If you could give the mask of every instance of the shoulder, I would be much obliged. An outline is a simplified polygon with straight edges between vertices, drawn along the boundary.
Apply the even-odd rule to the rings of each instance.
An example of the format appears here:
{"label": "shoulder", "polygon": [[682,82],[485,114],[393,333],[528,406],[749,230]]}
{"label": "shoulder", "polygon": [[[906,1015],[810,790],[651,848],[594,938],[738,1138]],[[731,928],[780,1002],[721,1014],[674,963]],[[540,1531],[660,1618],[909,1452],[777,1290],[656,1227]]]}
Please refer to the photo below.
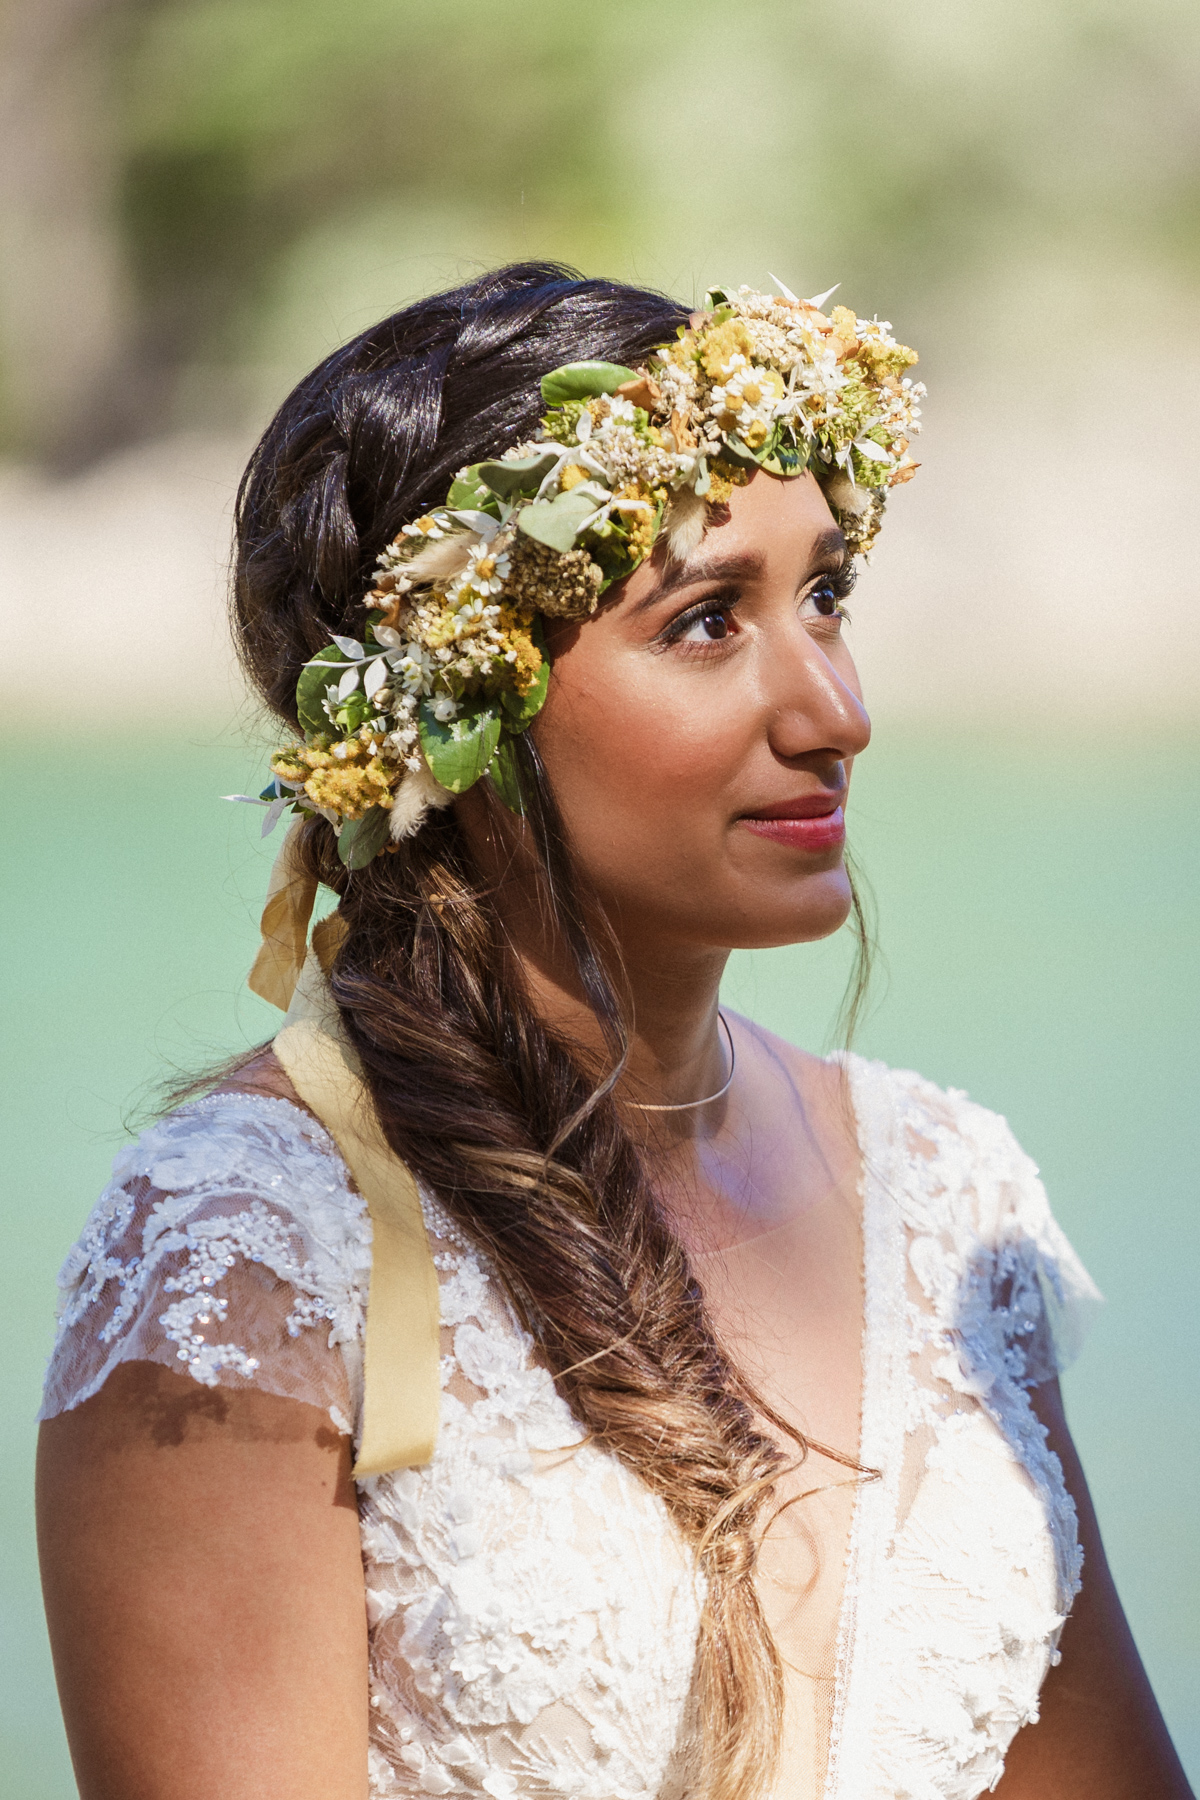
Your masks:
{"label": "shoulder", "polygon": [[904,1197],[904,1209],[913,1228],[951,1227],[994,1242],[1016,1227],[1040,1237],[1053,1225],[1037,1164],[1022,1148],[1003,1115],[972,1100],[963,1089],[943,1088],[918,1073],[844,1053],[838,1059],[845,1070],[857,1114],[864,1157],[877,1166],[887,1166],[892,1184]]}
{"label": "shoulder", "polygon": [[237,1193],[266,1200],[302,1216],[316,1228],[327,1213],[329,1222],[361,1207],[336,1144],[316,1118],[295,1101],[259,1091],[224,1088],[187,1103],[154,1123],[116,1157],[107,1194],[146,1182],[171,1204],[167,1212],[203,1203],[217,1195]]}
{"label": "shoulder", "polygon": [[854,1134],[848,1074],[840,1057],[820,1057],[802,1049],[747,1018],[722,1007],[722,1012],[730,1028],[740,1071],[744,1071],[760,1105],[770,1112],[792,1112],[825,1139]]}
{"label": "shoulder", "polygon": [[58,1335],[47,1380],[43,1417],[88,1398],[121,1360],[161,1361],[211,1387],[236,1377],[289,1394],[302,1389],[288,1345],[317,1338],[311,1327],[322,1326],[324,1345],[351,1344],[359,1338],[371,1260],[370,1219],[334,1143],[315,1118],[292,1100],[232,1083],[158,1120],[116,1156],[112,1176],[59,1273]]}
{"label": "shoulder", "polygon": [[115,1158],[111,1181],[89,1220],[77,1254],[92,1249],[98,1234],[109,1237],[114,1226],[138,1225],[142,1260],[162,1243],[174,1247],[178,1232],[204,1220],[204,1237],[233,1239],[276,1260],[284,1239],[303,1239],[307,1262],[324,1252],[335,1256],[362,1238],[366,1210],[334,1142],[317,1119],[276,1083],[273,1092],[261,1081],[253,1085],[233,1081],[159,1119]]}
{"label": "shoulder", "polygon": [[735,1047],[739,1058],[748,1055],[761,1065],[769,1066],[794,1085],[799,1093],[823,1093],[834,1097],[844,1089],[844,1078],[837,1058],[823,1058],[800,1048],[751,1019],[722,1005],[722,1015],[733,1026]]}
{"label": "shoulder", "polygon": [[844,1070],[861,1121],[888,1137],[898,1152],[935,1166],[941,1179],[955,1185],[985,1175],[993,1185],[1004,1181],[1031,1195],[1040,1191],[1039,1167],[1019,1143],[1004,1115],[973,1100],[964,1089],[941,1087],[915,1071],[868,1060],[851,1053],[840,1053],[835,1059]]}
{"label": "shoulder", "polygon": [[899,1211],[910,1242],[909,1260],[922,1279],[941,1282],[950,1271],[959,1279],[966,1270],[990,1309],[1004,1313],[1016,1335],[1026,1337],[1023,1359],[1029,1380],[1045,1379],[1074,1360],[1101,1296],[1053,1213],[1037,1164],[1021,1146],[1004,1116],[954,1088],[942,1088],[915,1072],[843,1055],[858,1117],[865,1166]]}

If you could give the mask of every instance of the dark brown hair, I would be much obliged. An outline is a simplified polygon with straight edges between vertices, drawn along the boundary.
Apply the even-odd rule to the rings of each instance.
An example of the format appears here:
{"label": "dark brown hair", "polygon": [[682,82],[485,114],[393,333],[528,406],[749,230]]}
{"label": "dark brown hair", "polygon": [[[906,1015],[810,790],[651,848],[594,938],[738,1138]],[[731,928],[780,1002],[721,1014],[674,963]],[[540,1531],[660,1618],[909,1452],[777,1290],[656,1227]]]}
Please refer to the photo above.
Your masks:
{"label": "dark brown hair", "polygon": [[[313,874],[337,892],[347,929],[330,981],[389,1143],[489,1256],[573,1411],[596,1440],[660,1496],[698,1560],[708,1587],[696,1676],[712,1800],[743,1800],[766,1784],[773,1767],[782,1703],[781,1669],[752,1581],[764,1510],[786,1456],[755,1420],[764,1411],[719,1347],[694,1271],[666,1221],[608,1087],[537,1015],[452,811],[435,813],[415,837],[351,876],[338,860],[330,827],[318,820],[305,827],[303,850]],[[235,628],[245,663],[272,710],[295,727],[295,686],[301,666],[336,631],[357,633],[374,559],[405,522],[442,500],[456,471],[533,434],[541,408],[538,377],[567,360],[597,358],[635,366],[686,321],[686,311],[657,293],[580,277],[556,265],[521,263],[396,313],[331,356],[286,400],[258,446],[239,491]],[[618,1065],[626,1038],[613,972],[596,938],[545,772],[527,738],[520,753],[529,833],[554,921]]]}

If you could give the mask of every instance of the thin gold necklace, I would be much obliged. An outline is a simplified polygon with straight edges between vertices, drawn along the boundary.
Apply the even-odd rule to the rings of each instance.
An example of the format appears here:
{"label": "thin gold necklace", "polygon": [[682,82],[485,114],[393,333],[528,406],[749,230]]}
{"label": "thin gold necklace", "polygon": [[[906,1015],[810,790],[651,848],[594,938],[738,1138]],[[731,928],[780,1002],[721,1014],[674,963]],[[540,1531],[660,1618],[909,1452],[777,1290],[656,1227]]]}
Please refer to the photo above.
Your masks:
{"label": "thin gold necklace", "polygon": [[729,1072],[722,1086],[711,1095],[698,1099],[679,1103],[646,1103],[628,1102],[638,1110],[660,1112],[671,1112],[691,1109],[709,1104],[723,1097],[729,1090],[735,1073],[736,1057],[732,1035],[722,1013],[718,1009],[718,1021],[724,1028],[729,1048]]}

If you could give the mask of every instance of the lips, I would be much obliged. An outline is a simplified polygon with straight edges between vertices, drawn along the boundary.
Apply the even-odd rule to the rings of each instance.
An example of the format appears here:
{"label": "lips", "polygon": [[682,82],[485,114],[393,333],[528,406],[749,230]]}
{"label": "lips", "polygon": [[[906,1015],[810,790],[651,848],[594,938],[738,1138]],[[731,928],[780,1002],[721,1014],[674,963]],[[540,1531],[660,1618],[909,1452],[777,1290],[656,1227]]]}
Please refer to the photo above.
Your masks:
{"label": "lips", "polygon": [[780,803],[763,809],[754,816],[743,816],[738,822],[756,834],[792,848],[816,854],[841,847],[845,838],[844,812],[840,804],[830,810],[827,796],[816,796],[811,799]]}

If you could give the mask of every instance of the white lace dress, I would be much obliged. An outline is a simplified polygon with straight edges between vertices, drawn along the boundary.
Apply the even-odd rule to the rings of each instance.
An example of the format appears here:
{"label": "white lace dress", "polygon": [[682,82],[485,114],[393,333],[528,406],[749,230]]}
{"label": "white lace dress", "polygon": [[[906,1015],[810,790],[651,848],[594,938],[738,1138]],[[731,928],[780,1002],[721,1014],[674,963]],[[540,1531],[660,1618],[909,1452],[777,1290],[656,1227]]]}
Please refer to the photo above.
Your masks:
{"label": "white lace dress", "polygon": [[[1074,1508],[1026,1392],[1060,1368],[1097,1293],[1051,1215],[1036,1170],[999,1117],[916,1076],[846,1057],[863,1158],[862,1229],[865,1304],[860,1459],[880,1477],[858,1485],[819,1744],[781,1772],[777,1800],[970,1800],[995,1785],[1012,1735],[1030,1719],[1081,1574]],[[661,1501],[583,1435],[482,1257],[427,1199],[426,1217],[439,1273],[443,1338],[441,1431],[432,1463],[360,1482],[360,1521],[371,1639],[371,1795],[539,1796],[546,1800],[680,1800],[689,1792],[690,1692],[703,1591]],[[323,1406],[340,1431],[353,1434],[361,1397],[362,1331],[370,1261],[370,1219],[331,1140],[307,1113],[284,1101],[228,1096],[205,1099],[158,1123],[125,1153],[63,1270],[59,1336],[48,1373],[42,1417],[82,1403],[123,1360],[159,1361],[208,1385],[260,1388]]]}

